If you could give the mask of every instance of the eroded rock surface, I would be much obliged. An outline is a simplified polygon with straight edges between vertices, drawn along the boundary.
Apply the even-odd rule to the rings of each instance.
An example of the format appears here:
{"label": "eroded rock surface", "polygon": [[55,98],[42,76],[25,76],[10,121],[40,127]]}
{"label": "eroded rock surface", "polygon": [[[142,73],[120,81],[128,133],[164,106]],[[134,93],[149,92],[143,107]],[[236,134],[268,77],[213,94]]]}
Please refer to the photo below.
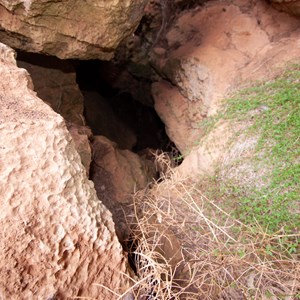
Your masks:
{"label": "eroded rock surface", "polygon": [[30,56],[27,60],[25,55],[26,61],[22,60],[22,54],[21,57],[18,61],[18,66],[27,70],[31,77],[34,87],[34,91],[37,92],[37,96],[50,105],[54,111],[62,115],[65,120],[82,126],[84,122],[83,113],[84,106],[83,101],[83,96],[76,82],[76,74],[74,69],[68,62],[59,60],[54,57]]}
{"label": "eroded rock surface", "polygon": [[136,191],[145,187],[152,179],[155,175],[154,165],[148,163],[136,154],[128,150],[124,150],[118,149],[117,145],[105,137],[103,136],[95,136],[93,143],[93,174],[92,178],[99,197],[107,198],[107,206],[109,207],[113,201],[122,202],[127,202],[131,200],[130,195]]}
{"label": "eroded rock surface", "polygon": [[191,146],[194,146],[199,134],[199,122],[203,117],[199,108],[199,105],[195,102],[189,101],[180,93],[176,87],[166,82],[158,82],[153,84],[152,88],[152,92],[155,99],[155,109],[161,117],[165,125],[167,135],[172,138],[172,140],[183,155],[188,154]]}
{"label": "eroded rock surface", "polygon": [[284,11],[296,16],[300,17],[300,1],[298,0],[271,0],[272,6],[277,9],[281,11]]}
{"label": "eroded rock surface", "polygon": [[106,286],[116,292],[120,292],[128,286],[120,272],[126,273],[125,259],[115,233],[114,225],[110,213],[97,198],[93,183],[87,179],[85,172],[63,119],[39,99],[31,89],[32,84],[28,74],[24,69],[17,69],[13,50],[0,43],[0,134],[1,138],[0,151],[0,224],[1,228],[0,261],[0,299],[66,299],[70,297],[84,296],[96,299],[113,299],[113,295],[105,289],[93,283],[98,283]]}
{"label": "eroded rock surface", "polygon": [[98,197],[101,198],[106,207],[112,212],[116,227],[116,232],[121,242],[128,241],[130,232],[125,220],[132,217],[133,211],[132,195],[137,191],[146,187],[156,175],[156,171],[153,162],[142,158],[136,154],[128,150],[120,150],[115,143],[103,136],[95,136],[92,146],[93,148],[93,161],[91,167],[92,180],[94,182]]}
{"label": "eroded rock surface", "polygon": [[92,151],[90,143],[90,139],[92,139],[92,133],[89,127],[85,126],[81,126],[77,124],[71,123],[67,123],[67,126],[70,133],[74,142],[76,151],[77,151],[80,156],[82,164],[85,167],[87,176],[89,176],[90,169],[90,165],[92,160]]}
{"label": "eroded rock surface", "polygon": [[85,120],[83,115],[84,105],[84,101],[83,96],[76,82],[76,74],[72,65],[66,61],[60,60],[54,57],[48,57],[32,55],[27,55],[23,53],[19,57],[18,66],[25,69],[29,72],[31,78],[34,86],[34,90],[37,94],[38,97],[51,106],[53,110],[61,115],[65,120],[72,137],[75,144],[75,147],[81,158],[82,163],[86,169],[88,175],[91,161],[91,149],[89,140],[92,136],[92,132],[88,127],[84,126]]}
{"label": "eroded rock surface", "polygon": [[83,2],[75,0],[62,1],[44,0],[0,0],[0,40],[11,47],[24,50],[30,52],[36,52],[48,54],[56,56],[60,58],[72,58],[89,59],[96,58],[105,60],[112,59],[114,51],[122,40],[130,35],[135,29],[141,19],[146,0],[131,0],[127,1],[119,0],[88,0]]}
{"label": "eroded rock surface", "polygon": [[[221,100],[237,89],[254,81],[274,76],[277,68],[281,67],[288,62],[299,57],[300,49],[299,37],[300,33],[300,20],[287,14],[274,10],[266,1],[208,1],[204,6],[181,14],[166,34],[167,47],[163,42],[154,49],[152,60],[156,68],[167,82],[153,83],[153,95],[155,99],[155,106],[158,113],[165,122],[170,139],[174,141],[183,154],[187,154],[200,140],[202,132],[197,123],[207,116],[215,114],[221,104]],[[180,102],[181,108],[177,107]]]}

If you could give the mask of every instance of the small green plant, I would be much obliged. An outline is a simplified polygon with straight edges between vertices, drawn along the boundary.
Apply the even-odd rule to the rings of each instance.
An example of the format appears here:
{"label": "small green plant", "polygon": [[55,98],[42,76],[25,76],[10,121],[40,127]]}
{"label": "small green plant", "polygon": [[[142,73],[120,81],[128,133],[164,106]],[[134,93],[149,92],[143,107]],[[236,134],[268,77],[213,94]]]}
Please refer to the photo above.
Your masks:
{"label": "small green plant", "polygon": [[265,249],[266,254],[270,256],[272,256],[273,252],[272,246],[271,245],[267,245]]}
{"label": "small green plant", "polygon": [[[300,225],[297,209],[300,191],[300,93],[300,65],[295,65],[279,77],[271,81],[241,91],[234,97],[226,101],[225,108],[217,117],[210,121],[206,121],[204,126],[215,124],[214,120],[221,118],[235,124],[241,122],[249,124],[242,132],[237,132],[237,136],[243,134],[248,138],[252,136],[258,137],[255,152],[250,159],[252,165],[256,166],[257,172],[261,171],[266,173],[261,179],[265,183],[258,187],[240,184],[226,179],[219,183],[219,193],[224,199],[229,198],[234,201],[234,205],[229,205],[235,217],[247,224],[259,224],[269,233],[284,233],[288,234],[295,233]],[[237,159],[235,163],[239,166],[243,161]],[[297,251],[292,246],[288,252]]]}
{"label": "small green plant", "polygon": [[[226,110],[208,124],[208,131],[213,129],[220,119],[226,120],[234,125],[247,123],[242,132],[237,132],[234,138],[244,137],[256,141],[246,157],[234,155],[228,170],[222,166],[215,176],[203,176],[196,181],[189,179],[180,179],[172,172],[161,184],[154,183],[151,189],[137,192],[134,196],[134,216],[131,222],[132,230],[131,236],[138,242],[138,247],[135,251],[137,271],[137,278],[130,290],[136,297],[148,295],[157,299],[181,299],[181,297],[191,299],[236,299],[284,299],[300,299],[299,264],[297,257],[299,250],[299,221],[297,203],[299,195],[299,129],[300,77],[299,66],[294,66],[291,70],[274,80],[243,91],[230,100]],[[243,169],[237,169],[240,165],[253,167],[252,176],[259,176],[259,184],[254,185],[243,179]],[[173,242],[168,249],[161,247],[163,240]],[[180,257],[175,259],[174,250],[179,248]],[[230,171],[237,171],[238,176],[228,177]]]}
{"label": "small green plant", "polygon": [[291,255],[292,254],[297,252],[297,247],[298,249],[299,245],[298,243],[292,243],[288,245],[288,251]]}

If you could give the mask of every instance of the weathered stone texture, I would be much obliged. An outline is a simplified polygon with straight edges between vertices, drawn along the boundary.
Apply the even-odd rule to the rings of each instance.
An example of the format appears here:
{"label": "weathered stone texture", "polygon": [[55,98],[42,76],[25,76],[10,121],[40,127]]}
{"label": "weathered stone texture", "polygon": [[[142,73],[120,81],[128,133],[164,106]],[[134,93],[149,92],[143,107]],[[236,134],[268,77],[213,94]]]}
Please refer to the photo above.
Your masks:
{"label": "weathered stone texture", "polygon": [[229,1],[208,1],[201,7],[181,14],[165,35],[168,46],[164,46],[165,52],[158,48],[152,54],[152,62],[163,76],[163,81],[169,81],[173,87],[168,87],[164,82],[153,85],[153,93],[156,110],[167,126],[167,131],[170,138],[185,155],[200,141],[203,131],[198,124],[207,116],[214,115],[221,105],[224,98],[242,86],[247,85],[252,81],[269,78],[276,74],[276,69],[281,67],[288,62],[299,58],[300,48],[299,38],[300,32],[300,24],[298,19],[275,10],[266,1],[227,0]]}
{"label": "weathered stone texture", "polygon": [[180,152],[184,155],[188,154],[192,146],[194,146],[199,136],[199,121],[203,118],[201,110],[197,102],[190,101],[182,96],[182,95],[177,88],[170,84],[162,81],[152,84],[152,92],[155,99],[155,109],[165,125],[167,135],[172,138],[172,140],[177,146]]}
{"label": "weathered stone texture", "polygon": [[271,0],[272,6],[277,9],[281,11],[284,11],[298,17],[300,17],[300,1],[298,0]]}
{"label": "weathered stone texture", "polygon": [[62,116],[65,120],[72,137],[75,144],[75,147],[81,158],[82,163],[86,169],[88,175],[91,161],[91,149],[89,139],[92,135],[91,130],[87,127],[81,125],[85,124],[85,120],[83,114],[84,107],[83,96],[76,82],[76,74],[72,65],[67,61],[63,61],[53,57],[47,57],[46,60],[43,56],[29,55],[23,54],[20,55],[21,59],[17,61],[18,66],[26,69],[29,73],[34,86],[34,90],[37,94],[38,97],[51,106],[51,108]]}
{"label": "weathered stone texture", "polygon": [[109,203],[105,203],[109,207],[112,202],[131,202],[131,196],[134,192],[143,188],[152,180],[155,175],[154,166],[134,153],[128,150],[122,150],[118,148],[116,144],[112,142],[104,136],[95,136],[92,147],[93,147],[93,174],[92,178],[94,182],[99,197],[102,196],[108,198]]}
{"label": "weathered stone texture", "polygon": [[89,127],[85,126],[81,126],[73,123],[67,123],[67,126],[70,133],[74,142],[76,150],[80,156],[82,164],[85,167],[87,176],[89,176],[90,169],[90,165],[92,160],[92,151],[90,143],[90,139],[92,138],[92,133]]}
{"label": "weathered stone texture", "polygon": [[83,96],[76,82],[76,73],[72,66],[66,62],[53,58],[49,58],[43,59],[43,57],[36,57],[34,62],[34,58],[31,63],[27,61],[18,60],[18,66],[25,69],[29,72],[31,78],[34,86],[34,91],[37,92],[37,96],[50,105],[54,111],[62,115],[65,120],[82,126],[84,122],[83,113],[84,106],[83,101]]}
{"label": "weathered stone texture", "polygon": [[31,52],[38,52],[53,55],[62,58],[76,58],[87,59],[96,58],[106,60],[112,58],[114,51],[121,41],[133,32],[141,19],[146,0],[88,0],[84,1],[72,0],[63,1],[45,0],[0,0],[0,40],[11,47]]}
{"label": "weathered stone texture", "polygon": [[122,248],[118,242],[110,213],[97,198],[92,182],[88,180],[73,142],[62,118],[43,102],[30,89],[32,85],[28,74],[25,70],[16,68],[13,50],[0,43],[0,163],[0,220],[1,232],[0,255],[0,299],[64,299],[68,297],[85,296],[101,299],[113,299],[112,294],[105,289],[93,284],[98,283],[104,285],[117,292],[126,287],[126,283],[122,277],[121,272],[126,272],[125,259],[122,253]]}

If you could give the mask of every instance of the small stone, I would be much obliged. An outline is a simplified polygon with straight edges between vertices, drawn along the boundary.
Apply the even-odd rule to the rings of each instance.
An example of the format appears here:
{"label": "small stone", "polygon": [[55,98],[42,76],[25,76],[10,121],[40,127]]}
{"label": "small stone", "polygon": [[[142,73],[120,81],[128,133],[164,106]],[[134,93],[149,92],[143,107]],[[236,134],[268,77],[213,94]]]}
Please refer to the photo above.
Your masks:
{"label": "small stone", "polygon": [[156,55],[160,57],[165,56],[166,52],[166,49],[159,47],[157,47],[153,49],[153,51]]}

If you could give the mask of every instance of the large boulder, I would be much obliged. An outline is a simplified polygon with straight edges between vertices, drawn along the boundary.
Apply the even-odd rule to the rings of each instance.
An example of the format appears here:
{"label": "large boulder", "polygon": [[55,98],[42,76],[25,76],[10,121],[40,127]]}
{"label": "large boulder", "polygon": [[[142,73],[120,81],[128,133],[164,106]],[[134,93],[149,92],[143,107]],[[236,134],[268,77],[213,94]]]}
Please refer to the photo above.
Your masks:
{"label": "large boulder", "polygon": [[29,55],[22,53],[18,56],[18,66],[26,69],[29,73],[34,86],[34,90],[37,94],[37,96],[51,106],[53,110],[61,115],[65,120],[75,145],[75,147],[81,158],[81,162],[85,167],[88,175],[91,161],[91,149],[89,141],[92,135],[91,131],[88,127],[84,126],[85,122],[83,114],[84,107],[83,96],[76,81],[76,74],[72,65],[66,61],[60,60],[54,57],[46,57],[38,55]]}
{"label": "large boulder", "polygon": [[90,166],[92,159],[92,151],[91,147],[90,142],[93,136],[90,128],[86,126],[81,126],[77,124],[71,123],[67,123],[67,126],[70,133],[74,142],[76,151],[77,151],[80,156],[82,164],[85,167],[87,176],[89,176],[90,170]]}
{"label": "large boulder", "polygon": [[98,196],[103,198],[107,207],[112,208],[113,202],[123,203],[132,201],[131,195],[138,190],[146,187],[149,182],[155,177],[154,164],[140,157],[136,154],[128,150],[122,150],[118,148],[117,144],[102,136],[95,136],[93,143],[93,174],[92,178],[96,188]]}
{"label": "large boulder", "polygon": [[198,103],[187,100],[179,91],[177,88],[165,81],[157,82],[152,85],[152,93],[155,99],[155,109],[160,116],[165,125],[166,132],[167,134],[177,146],[180,152],[184,155],[188,154],[192,146],[194,146],[199,136],[199,122],[203,117]]}
{"label": "large boulder", "polygon": [[94,182],[98,197],[102,200],[105,205],[113,214],[113,218],[116,225],[116,232],[121,242],[128,241],[130,232],[126,223],[126,218],[132,217],[133,211],[132,195],[137,191],[146,187],[156,175],[156,171],[153,162],[147,160],[128,150],[120,150],[115,143],[103,136],[95,136],[92,146],[93,148],[93,161],[91,167],[92,180]]}
{"label": "large boulder", "polygon": [[[257,80],[274,76],[277,68],[284,66],[287,62],[299,57],[300,46],[299,42],[300,28],[300,20],[273,9],[269,4],[262,1],[251,1],[229,0],[227,1],[209,1],[202,7],[181,14],[170,28],[166,34],[167,47],[163,49],[156,47],[152,54],[152,62],[156,69],[162,74],[163,82],[154,84],[152,89],[157,112],[166,124],[169,136],[184,154],[188,153],[199,141],[202,135],[202,130],[198,125],[204,118],[215,114],[222,104],[222,99],[241,87]],[[177,128],[170,129],[170,124],[174,124]],[[169,81],[169,86],[163,81]],[[181,108],[177,108],[180,102]]]}
{"label": "large boulder", "polygon": [[1,232],[0,255],[0,299],[65,299],[79,296],[97,299],[112,299],[112,294],[103,285],[116,292],[121,292],[128,286],[122,274],[126,272],[126,261],[116,236],[111,214],[97,198],[93,183],[87,179],[86,173],[64,121],[62,117],[54,112],[51,108],[38,98],[32,90],[32,84],[28,74],[25,70],[17,68],[13,50],[0,43],[0,134],[1,138],[0,151],[0,220]]}
{"label": "large boulder", "polygon": [[69,58],[90,59],[95,58],[105,60],[111,59],[114,51],[122,40],[130,35],[136,28],[142,16],[144,7],[148,0],[87,0],[83,2],[75,0],[60,1],[44,0],[0,0],[0,40],[4,43],[14,48],[21,49],[30,52],[38,52],[53,55],[64,59]]}

